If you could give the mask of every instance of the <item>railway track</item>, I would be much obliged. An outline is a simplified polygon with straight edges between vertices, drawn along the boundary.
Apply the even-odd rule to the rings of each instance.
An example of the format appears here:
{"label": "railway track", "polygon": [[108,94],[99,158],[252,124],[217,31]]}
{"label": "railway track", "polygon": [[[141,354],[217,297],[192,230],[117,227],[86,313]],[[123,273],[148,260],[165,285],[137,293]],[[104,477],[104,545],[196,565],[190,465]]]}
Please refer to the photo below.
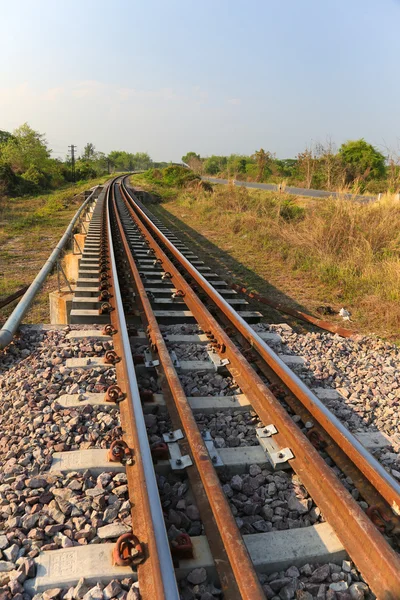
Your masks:
{"label": "railway track", "polygon": [[[142,600],[184,598],[270,599],[329,600],[367,599],[394,600],[400,598],[400,563],[398,553],[400,491],[398,483],[289,368],[289,359],[278,355],[269,347],[278,341],[275,333],[256,333],[252,326],[262,315],[247,309],[246,303],[153,216],[133,195],[124,178],[116,178],[98,199],[86,239],[71,311],[71,330],[48,333],[53,348],[64,348],[53,360],[67,377],[68,393],[55,394],[51,404],[31,406],[42,432],[34,443],[39,447],[47,435],[43,414],[51,415],[55,423],[68,417],[60,439],[47,442],[42,464],[35,464],[19,493],[36,500],[26,514],[51,517],[25,548],[34,565],[20,553],[20,565],[10,560],[28,592],[44,598],[93,598],[138,598],[137,579]],[[20,534],[7,531],[8,549],[30,535],[25,516],[13,524]],[[14,478],[23,476],[13,470],[19,449],[5,455]],[[16,506],[6,517],[19,515],[16,499],[11,497]],[[79,433],[72,440],[70,420]],[[101,423],[92,431],[91,419]]]}

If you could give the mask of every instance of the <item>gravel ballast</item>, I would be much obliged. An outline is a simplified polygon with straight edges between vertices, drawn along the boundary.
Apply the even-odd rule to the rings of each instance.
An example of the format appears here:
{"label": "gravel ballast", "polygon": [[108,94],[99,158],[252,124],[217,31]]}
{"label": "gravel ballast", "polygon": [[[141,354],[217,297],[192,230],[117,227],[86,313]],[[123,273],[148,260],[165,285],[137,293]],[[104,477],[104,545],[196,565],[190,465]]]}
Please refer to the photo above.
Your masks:
{"label": "gravel ballast", "polygon": [[322,400],[327,407],[352,433],[381,432],[389,442],[387,448],[373,450],[373,454],[392,475],[400,482],[400,418],[399,414],[400,398],[400,348],[377,338],[364,336],[354,336],[354,338],[342,338],[325,332],[298,334],[286,325],[272,325],[258,324],[253,326],[256,331],[271,331],[279,333],[282,339],[281,352],[302,357],[305,361],[304,365],[296,365],[293,369],[300,378],[312,389],[318,387],[337,391],[338,398]]}

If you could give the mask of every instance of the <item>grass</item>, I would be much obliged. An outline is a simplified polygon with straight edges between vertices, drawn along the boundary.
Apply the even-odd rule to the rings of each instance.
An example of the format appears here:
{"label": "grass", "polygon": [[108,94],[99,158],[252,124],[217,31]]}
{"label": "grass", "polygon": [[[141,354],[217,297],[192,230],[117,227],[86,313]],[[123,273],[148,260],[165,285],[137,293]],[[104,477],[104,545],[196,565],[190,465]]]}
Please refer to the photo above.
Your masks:
{"label": "grass", "polygon": [[[338,311],[343,306],[352,312],[353,326],[362,332],[373,332],[392,340],[400,340],[400,204],[394,197],[386,196],[380,202],[361,204],[344,199],[308,199],[234,186],[217,186],[212,194],[203,190],[172,187],[168,190],[167,201],[152,207],[159,217],[180,227],[182,223],[220,249],[231,280],[239,279],[248,286],[269,297],[313,312],[322,304],[328,304]],[[133,176],[132,183],[162,196],[162,188],[142,176]]]}
{"label": "grass", "polygon": [[[0,299],[10,295],[25,285],[30,284],[63,234],[73,216],[83,201],[83,192],[93,186],[107,181],[111,176],[107,175],[97,179],[70,185],[60,190],[36,196],[15,198],[0,200]],[[54,273],[48,277],[44,285],[24,319],[24,323],[34,323],[49,322],[48,293],[57,288],[57,277]],[[0,310],[0,324],[4,323],[16,302]]]}

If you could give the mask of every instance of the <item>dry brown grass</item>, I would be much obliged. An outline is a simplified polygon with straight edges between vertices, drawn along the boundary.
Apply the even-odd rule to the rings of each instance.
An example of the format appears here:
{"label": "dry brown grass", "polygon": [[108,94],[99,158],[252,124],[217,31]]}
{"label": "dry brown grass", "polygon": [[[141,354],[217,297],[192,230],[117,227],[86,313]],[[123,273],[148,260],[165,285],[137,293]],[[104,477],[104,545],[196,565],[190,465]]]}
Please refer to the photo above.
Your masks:
{"label": "dry brown grass", "polygon": [[[23,286],[30,284],[63,234],[70,221],[83,200],[83,195],[75,196],[98,183],[103,183],[109,176],[88,182],[70,186],[66,189],[39,196],[10,199],[5,200],[0,207],[0,299],[7,297]],[[54,274],[49,276],[24,319],[24,323],[44,323],[49,322],[49,316],[48,293],[57,288],[57,276]],[[15,303],[0,310],[0,324],[5,322]]]}
{"label": "dry brown grass", "polygon": [[[219,244],[233,246],[232,254],[239,258],[243,265],[255,268],[260,275],[265,265],[275,282],[268,276],[269,282],[278,284],[288,294],[311,308],[320,302],[328,303],[338,309],[343,305],[351,310],[357,327],[365,331],[374,331],[388,338],[400,339],[400,202],[393,196],[385,196],[378,203],[360,204],[343,198],[308,200],[286,195],[229,185],[215,186],[213,194],[198,190],[184,190],[162,206],[207,237],[213,236],[213,240],[224,238]],[[307,302],[299,285],[313,294]]]}

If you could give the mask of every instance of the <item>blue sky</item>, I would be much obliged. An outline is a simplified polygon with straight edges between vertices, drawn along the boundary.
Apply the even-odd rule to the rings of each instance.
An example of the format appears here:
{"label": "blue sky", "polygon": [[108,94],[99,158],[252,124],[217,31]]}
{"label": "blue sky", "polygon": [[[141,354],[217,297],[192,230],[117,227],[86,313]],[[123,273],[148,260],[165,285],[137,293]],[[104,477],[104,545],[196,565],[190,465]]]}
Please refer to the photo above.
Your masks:
{"label": "blue sky", "polygon": [[399,67],[400,45],[400,0],[127,0],[35,0],[0,0],[0,129],[11,130],[26,121],[34,128],[45,133],[57,156],[64,155],[70,143],[78,144],[78,153],[89,140],[100,150],[125,149],[131,151],[148,151],[155,160],[178,160],[186,151],[193,150],[206,156],[211,154],[250,153],[261,147],[282,158],[294,156],[312,141],[324,141],[329,134],[339,146],[344,140],[364,137],[382,150],[386,145],[396,150],[400,136],[400,88]]}

